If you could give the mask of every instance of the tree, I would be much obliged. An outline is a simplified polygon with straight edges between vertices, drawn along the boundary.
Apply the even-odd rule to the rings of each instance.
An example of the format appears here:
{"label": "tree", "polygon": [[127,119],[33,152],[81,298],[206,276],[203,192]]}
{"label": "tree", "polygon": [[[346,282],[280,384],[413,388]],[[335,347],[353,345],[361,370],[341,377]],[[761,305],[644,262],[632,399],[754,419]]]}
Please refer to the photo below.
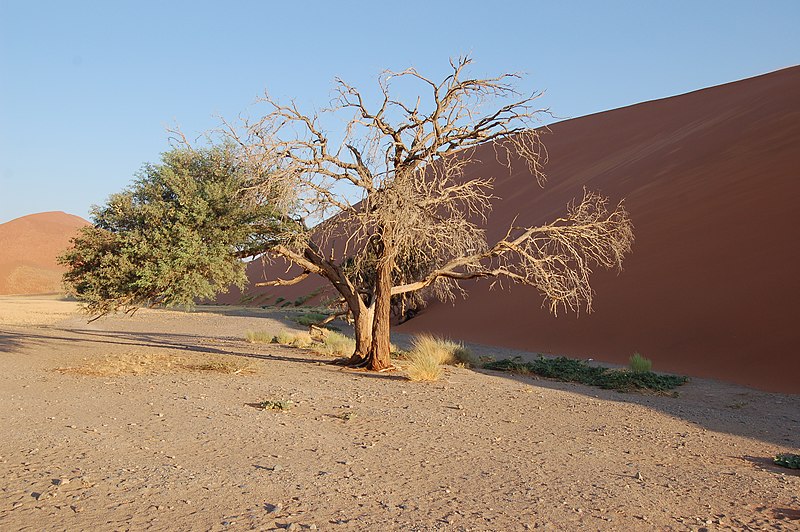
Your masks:
{"label": "tree", "polygon": [[[267,95],[261,100],[269,109],[258,121],[223,122],[221,147],[195,151],[177,130],[183,148],[165,156],[164,166],[148,167],[133,189],[111,198],[108,207],[95,211],[95,227],[85,230],[63,261],[70,267],[66,283],[97,312],[134,308],[142,303],[190,303],[195,296],[207,297],[230,281],[242,282],[241,257],[250,256],[282,257],[304,270],[297,278],[272,280],[271,285],[295,284],[313,273],[327,278],[354,319],[356,350],[346,363],[379,371],[391,367],[389,334],[391,298],[408,298],[424,290],[441,298],[454,298],[461,290],[460,281],[481,278],[535,286],[550,303],[550,310],[591,310],[592,292],[588,277],[595,266],[620,268],[633,240],[632,226],[622,203],[609,210],[607,199],[589,191],[567,207],[566,215],[540,227],[511,226],[500,241],[488,243],[482,226],[491,211],[491,179],[465,179],[463,169],[473,162],[475,147],[490,143],[499,162],[511,169],[512,160],[521,161],[541,185],[545,153],[534,125],[541,111],[533,105],[538,95],[520,96],[514,87],[515,73],[480,79],[467,76],[469,57],[451,61],[452,72],[438,84],[411,69],[379,76],[379,97],[373,106],[357,89],[337,78],[334,105],[319,114],[305,115],[294,102],[284,106]],[[421,84],[427,94],[406,102],[392,95],[392,84]],[[329,134],[323,127],[324,119],[344,116],[346,126],[341,135]],[[209,185],[213,207],[191,201]]]}
{"label": "tree", "polygon": [[[520,96],[514,86],[517,74],[478,79],[466,75],[471,59],[466,57],[450,62],[452,71],[443,81],[436,83],[412,69],[384,73],[379,78],[380,97],[374,106],[357,89],[337,78],[334,105],[320,114],[304,114],[295,103],[283,105],[267,95],[262,99],[269,111],[257,121],[224,122],[224,138],[240,147],[240,154],[252,168],[262,168],[269,184],[292,198],[283,214],[295,223],[282,226],[281,242],[263,251],[284,258],[304,269],[300,276],[272,284],[292,284],[316,273],[332,283],[353,316],[357,348],[348,363],[378,371],[389,367],[390,298],[428,289],[445,299],[460,291],[459,281],[477,278],[494,278],[534,286],[550,301],[550,310],[591,308],[592,292],[588,278],[594,266],[621,268],[624,255],[629,252],[633,237],[631,223],[622,203],[609,210],[607,199],[587,191],[581,200],[569,205],[565,216],[540,227],[510,227],[504,239],[489,244],[480,225],[491,211],[491,180],[463,178],[463,171],[479,145],[493,143],[498,160],[510,168],[513,158],[524,162],[535,180],[544,183],[542,168],[545,153],[533,124],[542,111],[533,106],[538,95]],[[392,96],[391,84],[411,81],[426,87],[427,97],[405,102]],[[323,117],[344,115],[346,127],[338,140],[323,128]],[[314,225],[308,220],[325,220]]]}
{"label": "tree", "polygon": [[196,298],[211,298],[233,285],[243,286],[246,282],[245,266],[239,257],[253,254],[252,249],[262,249],[269,244],[267,236],[278,222],[269,203],[251,201],[246,193],[256,174],[244,168],[230,145],[201,150],[176,149],[162,155],[162,163],[145,165],[132,186],[125,191],[112,195],[104,207],[93,207],[92,218],[95,225],[84,227],[58,262],[68,267],[64,279],[69,291],[84,301],[89,312],[99,316],[117,311],[132,312],[142,305],[192,306]]}

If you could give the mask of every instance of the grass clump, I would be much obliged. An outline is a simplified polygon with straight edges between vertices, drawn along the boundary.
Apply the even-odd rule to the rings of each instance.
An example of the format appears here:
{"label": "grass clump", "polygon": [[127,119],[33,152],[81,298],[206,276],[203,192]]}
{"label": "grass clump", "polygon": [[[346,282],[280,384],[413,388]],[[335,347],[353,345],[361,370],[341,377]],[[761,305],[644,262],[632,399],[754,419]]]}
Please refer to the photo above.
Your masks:
{"label": "grass clump", "polygon": [[322,343],[315,349],[324,354],[340,357],[350,357],[355,351],[356,344],[354,339],[340,333],[333,331],[328,331],[322,340]]}
{"label": "grass clump", "polygon": [[301,348],[307,348],[313,346],[314,342],[309,333],[305,332],[299,332],[281,331],[273,337],[272,342],[275,343]]}
{"label": "grass clump", "polygon": [[273,333],[265,331],[248,331],[245,336],[247,341],[250,343],[272,343],[275,336]]}
{"label": "grass clump", "polygon": [[796,454],[787,453],[783,453],[777,455],[773,460],[774,463],[780,466],[792,469],[800,469],[800,455]]}
{"label": "grass clump", "polygon": [[590,366],[584,361],[564,357],[552,358],[545,358],[540,356],[536,361],[524,363],[520,357],[492,362],[485,364],[484,368],[494,370],[522,373],[529,373],[566,382],[573,382],[621,391],[645,390],[660,391],[668,391],[687,382],[687,377],[657,374],[650,371],[642,372],[612,369],[600,367]]}
{"label": "grass clump", "polygon": [[632,372],[637,373],[644,373],[651,372],[652,368],[652,362],[648,359],[642,356],[636,351],[629,359],[629,368]]}
{"label": "grass clump", "polygon": [[470,350],[461,343],[446,339],[439,338],[428,334],[424,334],[413,337],[411,352],[408,356],[413,357],[415,352],[419,354],[437,361],[441,365],[460,365],[469,366],[474,365],[475,359]]}
{"label": "grass clump", "polygon": [[432,356],[430,352],[411,351],[408,355],[408,364],[406,368],[409,379],[413,381],[436,381],[441,377],[443,370],[436,357]]}
{"label": "grass clump", "polygon": [[474,356],[463,344],[447,339],[442,339],[431,335],[424,334],[413,337],[411,351],[402,354],[402,358],[409,361],[407,368],[409,379],[413,381],[436,381],[442,376],[442,365],[472,366],[475,362]]}

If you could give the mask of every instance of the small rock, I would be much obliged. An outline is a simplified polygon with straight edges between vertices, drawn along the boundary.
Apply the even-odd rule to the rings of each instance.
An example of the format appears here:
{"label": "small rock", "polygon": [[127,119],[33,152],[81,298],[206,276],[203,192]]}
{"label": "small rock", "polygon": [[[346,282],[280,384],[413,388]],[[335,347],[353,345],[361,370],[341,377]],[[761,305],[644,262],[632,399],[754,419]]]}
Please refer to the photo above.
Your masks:
{"label": "small rock", "polygon": [[635,476],[636,479],[640,481],[643,481],[644,479],[641,473],[642,472],[637,472]]}
{"label": "small rock", "polygon": [[83,511],[83,507],[78,505],[71,505],[70,507],[75,513],[79,513]]}
{"label": "small rock", "polygon": [[272,471],[277,472],[277,471],[281,471],[283,468],[284,467],[279,464],[275,464],[272,469]]}
{"label": "small rock", "polygon": [[57,479],[54,479],[52,482],[53,485],[58,486],[62,486],[67,484],[71,481],[70,480],[66,478],[61,478]]}

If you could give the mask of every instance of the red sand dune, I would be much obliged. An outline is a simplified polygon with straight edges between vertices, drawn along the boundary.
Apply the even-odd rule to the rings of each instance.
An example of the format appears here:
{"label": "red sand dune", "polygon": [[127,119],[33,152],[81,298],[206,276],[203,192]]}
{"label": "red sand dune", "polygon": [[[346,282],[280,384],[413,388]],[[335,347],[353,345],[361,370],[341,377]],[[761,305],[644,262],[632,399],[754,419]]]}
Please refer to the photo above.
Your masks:
{"label": "red sand dune", "polygon": [[[593,314],[550,316],[535,289],[516,286],[509,291],[488,290],[488,281],[469,285],[469,298],[451,305],[434,302],[414,319],[397,328],[401,333],[428,331],[462,340],[625,364],[635,350],[654,361],[654,369],[720,379],[769,390],[800,393],[800,334],[795,306],[800,299],[798,224],[794,217],[800,184],[800,66],[750,79],[554,124],[544,139],[549,152],[548,181],[542,190],[520,164],[511,175],[497,165],[491,146],[478,151],[477,162],[467,170],[467,177],[495,177],[497,199],[488,226],[489,240],[500,237],[518,214],[517,224],[536,224],[550,220],[563,212],[567,201],[582,194],[582,186],[602,192],[615,202],[624,198],[635,225],[636,242],[622,274],[598,272],[592,281],[596,292]],[[254,294],[272,294],[271,300],[255,299],[254,304],[273,304],[278,296],[292,300],[325,284],[316,278],[293,287],[249,290]],[[254,264],[250,271],[253,282],[263,277],[263,268]],[[232,294],[224,300],[234,302],[239,294]],[[283,272],[273,265],[268,274]]]}
{"label": "red sand dune", "polygon": [[64,269],[56,263],[56,257],[69,246],[69,241],[76,233],[79,228],[89,224],[85,219],[62,212],[46,212],[21,217],[0,225],[0,295],[15,294],[37,294],[56,293],[62,291],[61,279]]}

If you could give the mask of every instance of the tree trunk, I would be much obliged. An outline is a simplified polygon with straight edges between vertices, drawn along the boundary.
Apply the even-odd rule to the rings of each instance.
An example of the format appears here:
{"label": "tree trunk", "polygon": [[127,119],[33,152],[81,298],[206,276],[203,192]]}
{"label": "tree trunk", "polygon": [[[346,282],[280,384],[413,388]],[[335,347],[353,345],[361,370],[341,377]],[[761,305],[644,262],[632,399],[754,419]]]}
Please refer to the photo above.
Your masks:
{"label": "tree trunk", "polygon": [[378,371],[391,367],[390,354],[390,329],[391,295],[392,281],[391,276],[393,265],[393,261],[384,257],[378,263],[376,274],[376,285],[372,331],[371,346],[367,358],[366,369]]}
{"label": "tree trunk", "polygon": [[374,307],[372,306],[367,307],[363,302],[359,301],[357,309],[353,311],[354,327],[354,333],[356,345],[355,351],[348,362],[349,365],[358,365],[366,363],[372,343]]}

